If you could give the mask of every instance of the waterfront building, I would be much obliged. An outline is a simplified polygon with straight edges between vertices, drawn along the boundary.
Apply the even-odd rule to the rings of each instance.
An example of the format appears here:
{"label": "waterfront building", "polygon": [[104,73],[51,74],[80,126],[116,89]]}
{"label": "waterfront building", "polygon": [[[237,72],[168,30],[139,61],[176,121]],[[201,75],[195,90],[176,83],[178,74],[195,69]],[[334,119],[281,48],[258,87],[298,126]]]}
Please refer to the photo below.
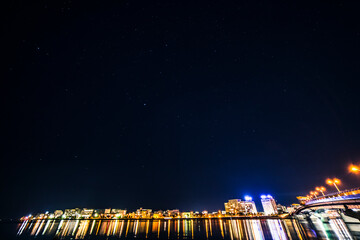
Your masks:
{"label": "waterfront building", "polygon": [[111,214],[115,214],[113,215],[118,218],[125,217],[126,215],[127,210],[117,209],[112,209],[111,212]]}
{"label": "waterfront building", "polygon": [[80,212],[82,211],[78,208],[74,208],[76,209],[65,209],[65,211],[63,215],[66,218],[79,218],[80,216]]}
{"label": "waterfront building", "polygon": [[202,217],[209,217],[209,215],[208,211],[204,210],[205,211],[202,211],[201,215],[202,213]]}
{"label": "waterfront building", "polygon": [[249,196],[245,196],[245,201],[242,201],[241,204],[242,204],[245,211],[244,210],[245,215],[252,214],[257,214],[257,209],[255,203],[252,199],[253,198]]}
{"label": "waterfront building", "polygon": [[264,211],[264,214],[269,216],[270,215],[274,215],[278,214],[277,207],[276,203],[274,199],[271,195],[261,195],[261,200]]}
{"label": "waterfront building", "polygon": [[201,215],[199,211],[195,211],[193,214],[193,216],[197,218],[200,217],[201,217]]}
{"label": "waterfront building", "polygon": [[181,215],[182,218],[192,218],[193,216],[193,212],[182,212]]}
{"label": "waterfront building", "polygon": [[141,218],[150,218],[152,213],[152,210],[150,209],[145,209],[141,208],[137,210],[136,213],[136,217]]}
{"label": "waterfront building", "polygon": [[155,213],[153,213],[153,218],[158,219],[159,218],[163,218],[163,215],[158,213],[153,212]]}
{"label": "waterfront building", "polygon": [[80,214],[81,216],[81,217],[85,218],[89,218],[93,215],[94,211],[94,209],[91,209],[83,208]]}
{"label": "waterfront building", "polygon": [[175,217],[180,216],[180,213],[179,209],[176,209],[172,210],[166,210],[165,215],[171,217]]}
{"label": "waterfront building", "polygon": [[38,219],[42,219],[46,216],[45,215],[44,213],[42,213],[35,215],[35,218]]}
{"label": "waterfront building", "polygon": [[103,214],[101,215],[105,218],[112,218],[116,215],[112,213],[111,212],[111,208],[107,208],[109,209],[105,209]]}
{"label": "waterfront building", "polygon": [[103,209],[95,209],[93,213],[93,217],[97,218],[102,217],[103,217],[104,211]]}
{"label": "waterfront building", "polygon": [[63,215],[63,211],[61,210],[55,210],[54,213],[54,218],[59,218]]}
{"label": "waterfront building", "polygon": [[224,203],[225,207],[225,210],[227,214],[234,215],[239,214],[241,210],[241,204],[240,206],[241,199],[230,199],[232,200],[228,200],[228,202]]}
{"label": "waterfront building", "polygon": [[161,210],[156,210],[158,211],[154,211],[153,216],[153,218],[163,218],[164,216],[164,212]]}
{"label": "waterfront building", "polygon": [[214,217],[219,216],[219,212],[212,212],[210,215]]}
{"label": "waterfront building", "polygon": [[129,212],[127,215],[128,218],[135,218],[136,217],[136,213],[134,212]]}
{"label": "waterfront building", "polygon": [[257,214],[257,211],[255,203],[252,199],[251,197],[246,196],[245,199],[247,200],[243,201],[240,199],[232,199],[227,202],[228,203],[224,203],[225,207],[225,210],[226,214],[233,215],[242,215],[253,214]]}

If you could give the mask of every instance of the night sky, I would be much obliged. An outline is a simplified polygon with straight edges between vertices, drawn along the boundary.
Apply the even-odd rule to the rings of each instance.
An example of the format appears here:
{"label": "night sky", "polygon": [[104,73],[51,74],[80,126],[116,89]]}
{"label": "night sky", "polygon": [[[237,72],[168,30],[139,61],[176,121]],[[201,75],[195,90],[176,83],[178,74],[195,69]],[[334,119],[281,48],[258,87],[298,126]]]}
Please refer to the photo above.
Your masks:
{"label": "night sky", "polygon": [[4,70],[1,74],[1,168],[0,217],[16,217],[41,211],[80,207],[95,208],[125,208],[135,210],[140,207],[153,209],[210,210],[224,209],[224,201],[249,194],[258,199],[260,194],[272,194],[282,205],[297,202],[296,197],[324,184],[327,177],[337,177],[343,180],[342,189],[359,186],[360,178],[347,173],[347,164],[360,162],[360,24],[359,3],[347,1],[240,1],[102,1],[95,3],[76,1],[44,1],[13,1],[2,6],[1,23],[2,38],[1,51]]}

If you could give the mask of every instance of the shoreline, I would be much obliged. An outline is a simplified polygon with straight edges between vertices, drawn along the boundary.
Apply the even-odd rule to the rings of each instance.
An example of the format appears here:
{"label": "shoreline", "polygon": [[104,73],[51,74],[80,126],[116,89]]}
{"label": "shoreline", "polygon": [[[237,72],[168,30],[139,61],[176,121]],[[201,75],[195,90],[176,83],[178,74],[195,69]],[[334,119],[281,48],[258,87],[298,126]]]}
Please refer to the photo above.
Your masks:
{"label": "shoreline", "polygon": [[107,218],[81,218],[75,219],[77,218],[71,219],[42,219],[20,220],[16,219],[4,220],[0,221],[0,223],[22,223],[26,221],[32,222],[44,220],[61,221],[70,221],[85,220],[89,221],[93,220],[110,221],[126,221],[124,220],[133,221],[147,221],[151,220],[156,221],[182,220],[210,220],[214,219],[219,220],[261,220],[274,219],[274,220],[278,219],[282,220],[283,219],[294,219],[294,217],[292,216],[281,217],[279,216],[235,216],[231,217],[210,217],[180,218],[127,218],[119,218],[115,219]]}

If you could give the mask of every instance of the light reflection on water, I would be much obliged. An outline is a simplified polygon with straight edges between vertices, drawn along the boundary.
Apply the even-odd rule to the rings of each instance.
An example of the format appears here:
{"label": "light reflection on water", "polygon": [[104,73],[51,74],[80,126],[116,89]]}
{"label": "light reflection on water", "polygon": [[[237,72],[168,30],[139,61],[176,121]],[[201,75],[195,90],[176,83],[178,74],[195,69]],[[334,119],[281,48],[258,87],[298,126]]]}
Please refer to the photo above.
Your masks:
{"label": "light reflection on water", "polygon": [[118,238],[133,239],[224,239],[236,240],[241,239],[316,239],[354,239],[346,224],[340,219],[332,219],[325,223],[318,219],[309,222],[304,220],[300,222],[294,219],[285,219],[281,220],[277,219],[201,219],[176,219],[174,220],[60,220],[46,220],[26,221],[20,224],[18,228],[18,238],[57,239],[114,239]]}

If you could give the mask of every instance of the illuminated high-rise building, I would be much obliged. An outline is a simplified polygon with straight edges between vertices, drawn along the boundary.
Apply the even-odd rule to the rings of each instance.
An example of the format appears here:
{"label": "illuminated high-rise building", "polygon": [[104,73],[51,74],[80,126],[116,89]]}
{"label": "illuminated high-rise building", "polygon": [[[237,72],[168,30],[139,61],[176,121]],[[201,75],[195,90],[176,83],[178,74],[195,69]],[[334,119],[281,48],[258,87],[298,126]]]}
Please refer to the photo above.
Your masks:
{"label": "illuminated high-rise building", "polygon": [[240,214],[241,215],[252,214],[256,214],[257,212],[256,206],[251,197],[247,196],[245,196],[245,201],[243,201],[240,199],[232,199],[228,201],[228,202],[224,204],[225,206],[225,210],[227,214],[234,215]]}
{"label": "illuminated high-rise building", "polygon": [[241,209],[241,204],[240,206],[241,199],[230,199],[232,200],[228,200],[228,202],[224,203],[225,207],[225,209],[226,213],[232,215],[239,214],[239,213]]}
{"label": "illuminated high-rise building", "polygon": [[257,209],[255,203],[252,199],[253,198],[249,196],[245,196],[245,201],[242,202],[243,206],[244,204],[245,214],[257,214]]}
{"label": "illuminated high-rise building", "polygon": [[261,195],[261,200],[265,215],[273,215],[278,214],[277,207],[276,203],[274,199],[271,195]]}

